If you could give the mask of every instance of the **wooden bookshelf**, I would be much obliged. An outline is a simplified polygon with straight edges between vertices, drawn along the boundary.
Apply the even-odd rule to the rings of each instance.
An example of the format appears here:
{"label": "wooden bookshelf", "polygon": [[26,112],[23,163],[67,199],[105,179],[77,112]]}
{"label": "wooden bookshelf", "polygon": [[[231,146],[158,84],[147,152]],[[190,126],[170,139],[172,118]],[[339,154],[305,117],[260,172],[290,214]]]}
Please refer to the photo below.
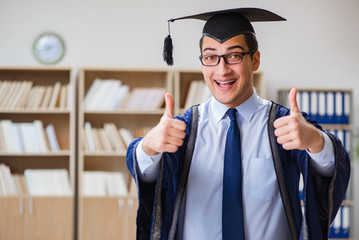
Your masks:
{"label": "wooden bookshelf", "polygon": [[[157,124],[164,112],[164,105],[156,109],[142,109],[144,110],[116,108],[111,110],[91,109],[86,109],[85,103],[86,97],[96,79],[104,80],[109,79],[120,80],[122,85],[128,85],[130,92],[137,88],[164,88],[166,92],[172,93],[172,73],[166,70],[122,69],[96,68],[84,68],[80,70],[79,79],[79,86],[78,105],[79,113],[77,126],[79,139],[78,158],[79,197],[78,220],[78,239],[135,239],[135,235],[136,223],[135,223],[137,207],[138,203],[136,193],[130,191],[130,184],[133,181],[127,169],[125,157],[126,155],[126,149],[118,150],[93,150],[86,148],[86,130],[83,128],[86,122],[90,123],[92,129],[102,129],[106,123],[113,123],[117,129],[124,128],[129,130],[134,138],[136,135],[136,128],[151,128]],[[93,196],[85,195],[83,190],[84,184],[82,177],[86,171],[121,172],[124,176],[129,193],[127,196]]]}
{"label": "wooden bookshelf", "polygon": [[[66,169],[68,174],[72,192],[70,196],[33,196],[30,194],[25,194],[10,196],[0,196],[0,239],[72,239],[74,234],[74,196],[73,192],[75,184],[75,101],[67,101],[68,97],[74,100],[75,92],[73,88],[74,84],[71,68],[65,67],[0,67],[0,82],[6,81],[12,84],[27,81],[32,82],[32,87],[41,87],[54,86],[57,81],[62,86],[72,85],[72,91],[67,91],[66,103],[66,107],[60,107],[58,100],[54,107],[42,106],[44,107],[11,107],[8,105],[0,107],[0,120],[7,119],[16,124],[30,123],[36,120],[40,120],[44,127],[52,123],[54,127],[59,147],[59,151],[54,151],[50,148],[45,151],[37,152],[26,151],[12,152],[2,149],[0,152],[0,163],[5,164],[10,167],[12,174],[24,174],[25,169]],[[11,93],[13,97],[19,97],[19,88]]]}

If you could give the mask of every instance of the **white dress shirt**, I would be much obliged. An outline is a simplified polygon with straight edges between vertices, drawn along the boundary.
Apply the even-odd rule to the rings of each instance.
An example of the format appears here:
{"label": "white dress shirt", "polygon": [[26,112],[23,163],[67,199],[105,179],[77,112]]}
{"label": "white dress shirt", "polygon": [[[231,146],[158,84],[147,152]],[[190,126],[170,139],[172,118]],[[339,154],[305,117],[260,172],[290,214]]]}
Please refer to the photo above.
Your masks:
{"label": "white dress shirt", "polygon": [[[263,240],[267,239],[286,240],[290,239],[290,233],[280,195],[273,163],[267,129],[267,123],[271,102],[262,99],[253,94],[247,101],[237,107],[237,121],[241,132],[243,195],[244,222],[246,240]],[[230,124],[230,120],[226,113],[228,107],[220,103],[212,97],[205,103],[199,105],[199,113],[198,132],[186,189],[179,220],[178,231],[178,239],[189,240],[193,239],[200,240],[215,240],[222,239],[222,194],[224,155],[226,134]],[[141,141],[136,150],[136,155],[140,171],[140,178],[145,181],[152,182],[156,180],[159,172],[161,153],[155,156],[149,157],[142,149]],[[313,160],[312,164],[315,169],[323,175],[330,176],[334,174],[334,150],[329,138],[324,132],[325,146],[321,152],[314,154],[308,152]]]}

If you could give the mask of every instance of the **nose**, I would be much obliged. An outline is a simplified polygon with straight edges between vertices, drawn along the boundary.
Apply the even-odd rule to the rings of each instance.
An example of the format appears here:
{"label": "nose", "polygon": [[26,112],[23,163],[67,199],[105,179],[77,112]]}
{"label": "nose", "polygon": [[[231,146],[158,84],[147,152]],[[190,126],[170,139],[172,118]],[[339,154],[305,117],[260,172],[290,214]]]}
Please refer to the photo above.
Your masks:
{"label": "nose", "polygon": [[223,56],[220,59],[220,60],[217,66],[216,67],[216,73],[223,76],[224,75],[228,74],[231,70],[230,65],[226,63],[226,62]]}

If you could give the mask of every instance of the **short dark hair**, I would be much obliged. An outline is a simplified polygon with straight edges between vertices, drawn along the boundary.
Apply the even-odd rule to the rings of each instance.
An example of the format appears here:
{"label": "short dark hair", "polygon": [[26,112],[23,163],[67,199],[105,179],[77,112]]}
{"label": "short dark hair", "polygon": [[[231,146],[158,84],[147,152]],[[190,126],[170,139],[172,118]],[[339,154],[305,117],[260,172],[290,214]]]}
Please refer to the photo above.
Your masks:
{"label": "short dark hair", "polygon": [[[255,34],[249,33],[244,33],[246,34],[241,34],[245,36],[245,38],[246,42],[249,49],[248,49],[249,51],[256,50],[254,51],[258,50],[258,42],[256,38]],[[199,42],[200,52],[202,55],[202,51],[203,37],[205,36],[202,36]],[[251,58],[253,55],[254,54],[251,54]]]}

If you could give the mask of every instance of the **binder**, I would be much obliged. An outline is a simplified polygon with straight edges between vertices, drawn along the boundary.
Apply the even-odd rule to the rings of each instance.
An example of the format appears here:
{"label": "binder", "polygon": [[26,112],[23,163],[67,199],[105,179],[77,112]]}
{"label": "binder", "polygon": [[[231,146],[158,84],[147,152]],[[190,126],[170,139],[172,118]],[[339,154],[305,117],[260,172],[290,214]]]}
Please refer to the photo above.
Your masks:
{"label": "binder", "polygon": [[341,210],[341,206],[338,210],[336,217],[334,219],[332,226],[333,227],[330,235],[331,238],[340,238],[341,233],[342,217]]}
{"label": "binder", "polygon": [[327,112],[326,96],[325,92],[318,92],[318,120],[317,118],[318,123],[326,123],[326,122],[327,116],[326,118]]}
{"label": "binder", "polygon": [[297,100],[298,106],[301,111],[305,111],[303,109],[303,91],[298,91],[297,94]]}
{"label": "binder", "polygon": [[310,106],[309,93],[311,92],[307,91],[302,91],[301,94],[301,103],[302,107],[300,108],[302,112],[308,113],[309,115],[310,110]]}
{"label": "binder", "polygon": [[330,124],[334,124],[336,121],[334,115],[335,117],[335,111],[334,96],[334,92],[326,92],[326,98],[327,110],[326,108],[327,116],[327,122]]}
{"label": "binder", "polygon": [[312,91],[311,94],[311,117],[313,120],[317,120],[318,118],[318,95],[316,91]]}
{"label": "binder", "polygon": [[350,226],[350,211],[349,206],[342,206],[342,229],[341,238],[349,238]]}
{"label": "binder", "polygon": [[308,98],[308,110],[307,114],[308,112],[308,117],[311,119],[313,119],[313,115],[312,102],[312,92],[310,91],[307,92]]}
{"label": "binder", "polygon": [[344,101],[343,99],[344,105],[343,107],[344,111],[344,117],[343,124],[348,124],[349,122],[349,117],[351,105],[350,97],[350,93],[348,92],[344,92]]}
{"label": "binder", "polygon": [[350,99],[350,93],[346,92],[341,92],[341,96],[339,98],[341,101],[341,114],[339,120],[341,125],[342,124],[348,124],[349,122],[349,117],[351,104]]}

